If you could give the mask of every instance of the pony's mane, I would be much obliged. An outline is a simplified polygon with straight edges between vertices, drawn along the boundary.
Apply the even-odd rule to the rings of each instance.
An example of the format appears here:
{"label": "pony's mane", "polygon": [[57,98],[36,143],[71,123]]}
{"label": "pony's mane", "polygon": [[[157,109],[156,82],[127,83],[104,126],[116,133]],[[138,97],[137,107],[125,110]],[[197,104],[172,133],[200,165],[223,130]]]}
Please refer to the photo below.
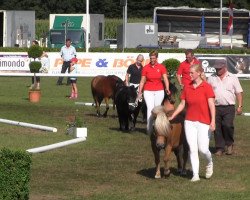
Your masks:
{"label": "pony's mane", "polygon": [[[168,134],[171,130],[171,125],[168,119],[164,108],[162,107],[164,106],[156,106],[152,111],[152,115],[153,115],[155,119],[154,128],[156,133],[157,131],[157,134],[162,135],[166,137],[168,136]],[[154,120],[152,117],[151,120]]]}
{"label": "pony's mane", "polygon": [[156,117],[160,112],[164,112],[164,110],[163,106],[157,106],[156,107],[155,106],[151,112],[152,114],[156,119]]}

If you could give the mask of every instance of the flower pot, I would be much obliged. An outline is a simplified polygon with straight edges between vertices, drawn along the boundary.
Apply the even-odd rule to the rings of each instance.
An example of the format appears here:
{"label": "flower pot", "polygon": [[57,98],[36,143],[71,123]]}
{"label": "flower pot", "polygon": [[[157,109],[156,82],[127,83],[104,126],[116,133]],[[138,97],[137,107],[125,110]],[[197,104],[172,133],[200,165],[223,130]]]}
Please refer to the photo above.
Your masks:
{"label": "flower pot", "polygon": [[87,137],[87,128],[75,128],[75,136],[78,138]]}
{"label": "flower pot", "polygon": [[41,91],[39,90],[30,90],[29,93],[29,101],[33,103],[36,103],[40,101],[41,95]]}

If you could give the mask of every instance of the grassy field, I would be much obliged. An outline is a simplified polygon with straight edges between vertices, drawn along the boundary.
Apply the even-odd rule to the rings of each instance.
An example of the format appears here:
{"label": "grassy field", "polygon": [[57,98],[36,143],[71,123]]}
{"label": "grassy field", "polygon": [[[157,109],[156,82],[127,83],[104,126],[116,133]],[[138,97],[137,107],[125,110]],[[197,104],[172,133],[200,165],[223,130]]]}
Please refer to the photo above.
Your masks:
{"label": "grassy field", "polygon": [[[176,176],[176,163],[173,155],[171,163],[173,174],[167,179],[154,180],[154,160],[150,145],[149,137],[145,134],[145,124],[141,123],[141,117],[137,125],[137,130],[133,133],[120,133],[116,112],[111,109],[107,118],[96,118],[94,107],[90,107],[77,105],[66,97],[70,92],[70,86],[56,86],[56,78],[41,78],[42,98],[40,103],[34,105],[28,101],[28,88],[32,78],[14,77],[1,77],[0,104],[0,118],[50,126],[58,128],[58,133],[48,132],[4,124],[0,124],[0,148],[6,147],[14,150],[19,149],[24,150],[74,138],[65,134],[67,116],[74,114],[78,111],[84,119],[84,123],[88,130],[88,136],[85,142],[50,151],[32,156],[32,168],[30,186],[30,200],[37,200],[70,200],[80,200],[84,199],[97,200],[113,200],[122,199],[126,200],[137,199],[170,199],[176,200],[183,199],[224,200],[233,199],[240,200],[250,198],[250,136],[249,132],[250,126],[250,117],[237,116],[235,122],[236,126],[235,135],[236,142],[235,147],[236,153],[232,156],[214,157],[214,176],[209,180],[205,180],[205,161],[201,159],[200,173],[201,181],[197,183],[190,183],[191,173],[186,177]],[[78,83],[80,98],[76,101],[83,102],[92,102],[90,90],[90,78],[79,78]],[[250,96],[249,81],[241,81],[244,91],[244,112],[250,112]],[[213,140],[211,140],[211,149],[213,149]]]}

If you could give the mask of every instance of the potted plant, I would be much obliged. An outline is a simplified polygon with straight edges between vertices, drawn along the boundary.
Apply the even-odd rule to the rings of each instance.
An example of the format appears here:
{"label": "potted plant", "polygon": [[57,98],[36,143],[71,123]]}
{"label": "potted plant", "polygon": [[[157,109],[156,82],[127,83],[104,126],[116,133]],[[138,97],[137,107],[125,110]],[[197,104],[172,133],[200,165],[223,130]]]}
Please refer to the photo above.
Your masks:
{"label": "potted plant", "polygon": [[43,53],[43,49],[38,45],[32,45],[28,50],[28,57],[32,59],[34,59],[30,62],[29,66],[31,74],[32,73],[34,73],[34,85],[30,88],[29,93],[29,100],[32,102],[39,102],[40,100],[41,94],[40,87],[38,90],[37,88],[36,73],[39,73],[39,71],[41,67],[41,63],[40,61],[36,61],[37,58],[41,57],[41,56]]}
{"label": "potted plant", "polygon": [[168,74],[168,78],[170,79],[175,76],[175,75],[180,64],[180,61],[174,58],[169,58],[171,59],[167,59],[162,62],[163,65],[167,68]]}
{"label": "potted plant", "polygon": [[75,124],[75,130],[74,128],[75,136],[78,137],[87,137],[87,128],[85,127],[83,127],[83,121],[80,117],[76,117]]}
{"label": "potted plant", "polygon": [[83,120],[78,114],[78,110],[77,110],[75,115],[68,116],[67,119],[67,128],[66,133],[70,135],[73,135],[77,137],[87,137],[87,128],[82,126],[84,125]]}

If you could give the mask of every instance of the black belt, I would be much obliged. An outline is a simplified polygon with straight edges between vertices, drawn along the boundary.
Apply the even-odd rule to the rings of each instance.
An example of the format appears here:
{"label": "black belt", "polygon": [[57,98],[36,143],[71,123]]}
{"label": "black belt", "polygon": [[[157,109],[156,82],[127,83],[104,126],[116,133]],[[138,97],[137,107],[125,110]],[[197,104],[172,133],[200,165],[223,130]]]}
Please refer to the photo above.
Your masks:
{"label": "black belt", "polygon": [[234,106],[236,105],[214,105],[217,107],[225,107]]}

